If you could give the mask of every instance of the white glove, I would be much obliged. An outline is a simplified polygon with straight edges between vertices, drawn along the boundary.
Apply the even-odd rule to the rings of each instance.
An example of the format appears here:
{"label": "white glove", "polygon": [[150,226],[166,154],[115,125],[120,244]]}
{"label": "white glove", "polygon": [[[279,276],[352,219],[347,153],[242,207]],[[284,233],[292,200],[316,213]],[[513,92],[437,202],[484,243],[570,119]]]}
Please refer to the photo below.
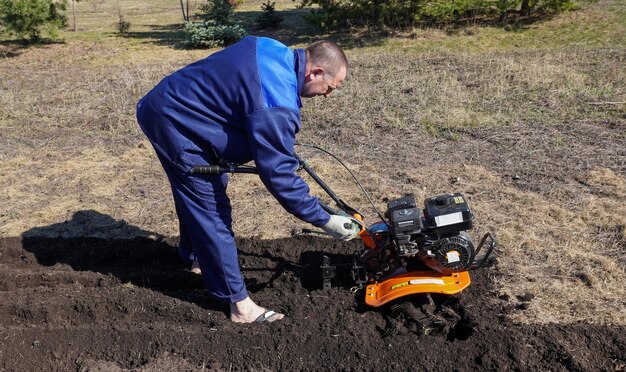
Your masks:
{"label": "white glove", "polygon": [[330,214],[330,219],[325,225],[321,226],[323,230],[334,238],[339,240],[348,241],[356,238],[359,232],[360,228],[359,224],[355,222],[353,218],[344,216]]}

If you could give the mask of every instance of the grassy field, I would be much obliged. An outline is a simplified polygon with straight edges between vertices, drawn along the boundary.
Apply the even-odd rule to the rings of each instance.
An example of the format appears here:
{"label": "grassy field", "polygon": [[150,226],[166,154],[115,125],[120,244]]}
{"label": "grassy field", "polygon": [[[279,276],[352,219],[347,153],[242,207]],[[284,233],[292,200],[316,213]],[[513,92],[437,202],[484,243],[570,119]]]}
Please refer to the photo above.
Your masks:
{"label": "grassy field", "polygon": [[[499,265],[492,273],[501,297],[515,304],[520,296],[533,295],[530,306],[509,315],[516,321],[534,323],[587,321],[591,323],[626,324],[626,290],[623,283],[626,256],[626,8],[621,0],[606,0],[583,5],[581,9],[517,28],[474,27],[447,29],[414,29],[383,37],[363,31],[327,34],[305,23],[300,16],[306,12],[288,0],[278,1],[277,8],[286,14],[285,28],[272,32],[258,33],[253,23],[263,1],[246,1],[235,13],[251,34],[271,35],[295,48],[320,38],[332,38],[344,45],[351,65],[349,81],[332,98],[305,101],[300,141],[317,143],[339,155],[354,170],[381,210],[385,199],[412,192],[419,198],[456,190],[469,196],[477,221],[476,235],[491,228],[499,236]],[[215,51],[185,49],[178,0],[105,1],[76,3],[77,31],[61,31],[62,42],[25,46],[4,35],[0,42],[0,184],[5,197],[0,205],[0,236],[17,236],[36,228],[48,234],[109,237],[137,234],[176,236],[178,229],[168,184],[151,149],[134,120],[134,103],[166,74]],[[234,208],[235,232],[240,236],[266,238],[286,237],[306,226],[283,211],[254,176],[232,176],[230,194]],[[301,150],[339,195],[374,219],[374,214],[347,176],[330,158],[308,150]],[[121,13],[132,24],[128,35],[117,35],[114,25]],[[108,218],[76,221],[80,211],[93,211]],[[137,228],[129,230],[122,220]]]}

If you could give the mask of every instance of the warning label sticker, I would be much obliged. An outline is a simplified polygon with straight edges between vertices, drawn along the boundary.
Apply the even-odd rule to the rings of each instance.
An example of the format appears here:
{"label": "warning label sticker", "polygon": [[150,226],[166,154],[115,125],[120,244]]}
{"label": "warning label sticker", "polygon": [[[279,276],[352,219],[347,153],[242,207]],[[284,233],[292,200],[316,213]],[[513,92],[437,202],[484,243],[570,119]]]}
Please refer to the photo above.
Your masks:
{"label": "warning label sticker", "polygon": [[459,252],[457,251],[449,251],[446,255],[448,263],[452,263],[459,262],[460,260]]}

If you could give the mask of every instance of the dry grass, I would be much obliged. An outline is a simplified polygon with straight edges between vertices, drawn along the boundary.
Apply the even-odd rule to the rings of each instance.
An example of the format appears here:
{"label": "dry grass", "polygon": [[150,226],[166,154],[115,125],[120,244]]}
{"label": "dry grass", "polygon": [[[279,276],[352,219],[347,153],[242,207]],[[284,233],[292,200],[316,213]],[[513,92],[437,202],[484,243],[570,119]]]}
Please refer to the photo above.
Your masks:
{"label": "dry grass", "polygon": [[[434,136],[446,136],[457,128],[502,126],[514,123],[539,123],[549,125],[587,119],[592,113],[595,120],[609,120],[619,116],[623,104],[604,106],[591,104],[598,102],[624,102],[626,98],[626,72],[618,66],[623,62],[623,50],[574,50],[554,52],[492,52],[477,54],[422,54],[416,55],[369,53],[356,53],[351,56],[352,65],[349,83],[330,104],[335,108],[352,107],[348,114],[337,118],[325,117],[319,121],[341,120],[341,124],[357,128],[368,134],[381,125],[397,128],[415,128],[424,127]],[[310,112],[322,111],[325,102],[312,105]]]}
{"label": "dry grass", "polygon": [[[465,192],[476,215],[475,237],[486,230],[495,230],[500,244],[498,268],[492,272],[500,294],[515,306],[518,296],[535,295],[528,309],[511,314],[516,321],[534,323],[583,321],[626,325],[626,295],[622,281],[626,259],[626,120],[624,115],[626,96],[625,44],[614,36],[623,34],[624,25],[590,21],[624,17],[613,1],[604,1],[580,13],[568,14],[518,32],[521,41],[533,39],[527,48],[511,47],[512,34],[492,29],[469,30],[475,35],[423,30],[413,39],[387,39],[375,46],[349,49],[350,81],[331,99],[306,100],[301,142],[315,142],[340,155],[361,180],[379,208],[384,210],[384,199],[412,192],[419,198],[452,191]],[[0,207],[0,236],[40,233],[103,236],[153,235],[176,236],[178,229],[168,184],[152,151],[135,124],[134,105],[138,98],[167,74],[211,51],[181,50],[170,31],[178,16],[176,0],[155,2],[152,13],[143,13],[146,2],[135,2],[124,12],[136,33],[127,39],[114,36],[108,28],[117,16],[115,4],[106,0],[98,12],[90,13],[90,3],[79,3],[81,33],[66,33],[66,43],[27,48],[7,43],[0,45],[0,187],[5,198]],[[234,209],[235,232],[240,236],[267,238],[285,237],[309,227],[283,211],[255,176],[233,175],[229,189]],[[298,149],[342,198],[365,213],[371,223],[377,218],[346,172],[332,160],[308,149]],[[557,35],[571,31],[573,20],[584,24],[557,49]],[[249,1],[241,11],[249,17],[260,2]],[[279,7],[289,9],[294,5],[284,0]],[[477,46],[463,49],[458,46],[470,42]],[[548,48],[537,45],[544,36]]]}

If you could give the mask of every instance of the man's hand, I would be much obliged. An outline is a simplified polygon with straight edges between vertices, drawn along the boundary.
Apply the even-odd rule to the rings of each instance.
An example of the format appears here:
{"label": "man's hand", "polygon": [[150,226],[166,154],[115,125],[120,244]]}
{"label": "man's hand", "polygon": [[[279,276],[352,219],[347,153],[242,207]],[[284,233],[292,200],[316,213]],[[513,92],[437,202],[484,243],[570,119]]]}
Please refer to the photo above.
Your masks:
{"label": "man's hand", "polygon": [[348,241],[354,239],[358,234],[360,230],[360,226],[353,218],[345,216],[335,215],[330,215],[330,220],[325,225],[321,226],[323,230],[334,238],[339,240]]}

